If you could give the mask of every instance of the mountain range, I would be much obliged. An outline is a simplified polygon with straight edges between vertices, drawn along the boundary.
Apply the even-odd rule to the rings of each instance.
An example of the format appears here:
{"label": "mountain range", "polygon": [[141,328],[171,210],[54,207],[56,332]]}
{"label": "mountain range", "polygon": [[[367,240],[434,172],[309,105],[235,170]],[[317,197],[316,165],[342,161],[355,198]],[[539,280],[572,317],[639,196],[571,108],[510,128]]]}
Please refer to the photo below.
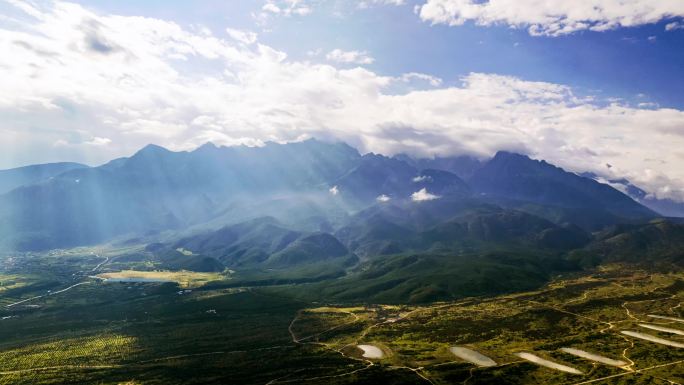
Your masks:
{"label": "mountain range", "polygon": [[362,154],[346,144],[311,140],[286,144],[268,143],[262,147],[220,147],[208,143],[193,151],[175,152],[151,144],[129,157],[117,159],[96,168],[67,162],[0,171],[0,245],[6,250],[29,251],[107,243],[144,245],[144,252],[169,269],[205,271],[234,270],[240,272],[234,283],[309,282],[337,278],[317,292],[345,300],[355,295],[384,300],[412,298],[419,301],[495,292],[500,288],[521,288],[544,281],[553,271],[617,260],[654,250],[673,259],[672,250],[683,238],[682,225],[661,215],[638,200],[589,174],[579,175],[524,155],[501,151],[488,161],[467,157],[418,159],[405,155]]}
{"label": "mountain range", "polygon": [[4,245],[19,249],[36,249],[72,246],[102,242],[127,234],[149,234],[166,230],[180,230],[205,223],[228,224],[264,216],[272,216],[295,228],[332,231],[342,225],[348,216],[377,205],[445,198],[472,200],[474,205],[487,203],[536,215],[558,224],[573,223],[591,232],[610,224],[651,219],[659,215],[614,188],[519,154],[500,152],[489,161],[482,162],[466,157],[447,159],[413,159],[407,156],[388,157],[376,154],[362,155],[346,144],[309,141],[286,144],[269,143],[262,147],[219,147],[208,143],[190,152],[173,152],[151,144],[129,158],[117,159],[97,168],[70,163],[39,165],[0,172],[0,185],[5,191],[0,197],[0,229]]}

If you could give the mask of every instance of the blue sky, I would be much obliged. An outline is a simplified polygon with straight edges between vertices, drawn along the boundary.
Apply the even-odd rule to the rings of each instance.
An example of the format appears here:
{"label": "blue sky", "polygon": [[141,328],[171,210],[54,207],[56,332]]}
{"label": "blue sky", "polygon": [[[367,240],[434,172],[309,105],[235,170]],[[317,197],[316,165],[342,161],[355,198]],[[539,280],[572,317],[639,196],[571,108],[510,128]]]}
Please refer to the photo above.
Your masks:
{"label": "blue sky", "polygon": [[337,1],[317,2],[310,15],[302,17],[281,17],[261,26],[252,16],[261,10],[264,1],[211,1],[191,2],[177,1],[77,1],[83,5],[110,12],[134,16],[139,15],[172,20],[184,25],[203,25],[220,32],[228,26],[260,33],[260,40],[296,59],[307,59],[307,52],[318,50],[326,52],[337,48],[368,51],[376,61],[367,67],[378,72],[394,75],[410,72],[428,73],[453,82],[472,71],[510,75],[530,80],[567,84],[582,90],[592,91],[638,103],[645,99],[664,107],[684,108],[684,29],[666,32],[665,25],[679,18],[669,17],[655,23],[629,28],[618,28],[604,32],[583,31],[558,37],[531,36],[525,28],[514,28],[505,24],[483,27],[468,22],[458,28],[421,21],[413,9],[423,1],[406,2],[402,6],[376,5],[360,10],[354,1]]}
{"label": "blue sky", "polygon": [[592,171],[607,178],[627,177],[656,196],[684,200],[684,61],[684,2],[665,0],[544,0],[306,0],[196,1],[0,0],[0,89],[0,168],[64,160],[98,164],[130,154],[150,142],[176,150],[189,150],[209,140],[221,145],[261,145],[267,141],[288,142],[312,137],[345,141],[361,149],[390,155],[402,152],[420,156],[472,155],[485,158],[502,149],[523,152],[575,171]]}

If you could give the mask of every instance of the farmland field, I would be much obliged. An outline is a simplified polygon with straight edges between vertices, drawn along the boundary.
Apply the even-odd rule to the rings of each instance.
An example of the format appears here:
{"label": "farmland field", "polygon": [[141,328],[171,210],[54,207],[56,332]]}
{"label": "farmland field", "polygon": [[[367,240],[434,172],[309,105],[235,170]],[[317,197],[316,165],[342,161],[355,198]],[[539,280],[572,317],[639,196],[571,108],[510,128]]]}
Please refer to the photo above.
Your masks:
{"label": "farmland field", "polygon": [[126,270],[122,271],[103,273],[96,276],[106,281],[117,282],[135,281],[162,282],[176,282],[182,288],[189,288],[201,286],[207,282],[224,279],[223,275],[216,273],[205,273],[186,271],[149,271]]}
{"label": "farmland field", "polygon": [[[654,267],[646,269],[628,265],[611,265],[586,273],[556,277],[552,282],[538,290],[514,294],[417,305],[354,303],[315,303],[293,299],[294,290],[307,290],[307,284],[264,287],[239,287],[201,286],[203,282],[230,278],[215,274],[163,273],[177,282],[106,282],[88,277],[103,258],[86,252],[59,256],[38,255],[21,257],[32,266],[30,275],[16,274],[17,260],[3,264],[3,282],[15,282],[0,293],[0,384],[123,383],[179,384],[208,382],[270,384],[286,383],[329,384],[365,383],[500,384],[533,383],[578,384],[595,380],[596,384],[677,383],[684,381],[684,350],[626,335],[621,331],[633,331],[684,344],[683,336],[662,329],[684,330],[682,303],[684,299],[684,274]],[[482,368],[459,358],[450,350],[459,345],[492,359],[497,365]],[[517,354],[524,352],[578,370],[581,375],[546,368],[523,360]],[[626,363],[623,367],[602,364],[565,352],[568,347]],[[382,352],[382,359],[366,358],[356,345],[370,345]],[[113,271],[117,256],[112,264],[100,266],[100,274],[127,275]],[[178,292],[182,286],[192,286],[195,290]],[[49,277],[43,282],[34,280],[36,276]],[[8,307],[13,302],[29,299],[22,303]]]}

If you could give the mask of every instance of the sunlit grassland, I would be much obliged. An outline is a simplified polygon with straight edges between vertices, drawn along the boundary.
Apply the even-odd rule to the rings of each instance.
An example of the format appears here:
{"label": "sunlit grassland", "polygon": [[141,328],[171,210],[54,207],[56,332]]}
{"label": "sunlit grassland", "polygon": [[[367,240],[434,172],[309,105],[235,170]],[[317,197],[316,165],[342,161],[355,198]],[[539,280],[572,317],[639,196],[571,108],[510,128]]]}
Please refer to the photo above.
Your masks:
{"label": "sunlit grassland", "polygon": [[37,295],[47,294],[48,290],[59,288],[59,282],[50,276],[42,277],[32,274],[23,275],[13,274],[11,275],[4,275],[0,276],[0,314],[6,306],[19,300],[33,297]]}
{"label": "sunlit grassland", "polygon": [[14,384],[115,383],[130,381],[155,384],[220,383],[262,383],[291,374],[294,368],[306,368],[307,375],[318,376],[362,366],[335,353],[315,347],[294,345],[288,332],[288,326],[302,304],[285,299],[237,290],[227,290],[211,295],[198,291],[181,296],[176,293],[178,285],[149,283],[103,284],[96,281],[76,290],[40,303],[40,308],[16,310],[17,318],[4,321],[0,328],[0,383]]}
{"label": "sunlit grassland", "polygon": [[307,312],[314,313],[338,313],[363,312],[367,310],[365,307],[360,306],[346,307],[341,307],[323,306],[316,308],[306,309]]}
{"label": "sunlit grassland", "polygon": [[[620,336],[620,330],[639,330],[638,322],[655,322],[647,314],[660,314],[678,317],[684,313],[680,305],[684,298],[684,274],[669,272],[652,273],[627,266],[617,265],[602,269],[587,276],[556,280],[540,290],[485,299],[465,300],[459,303],[418,306],[409,312],[379,307],[368,307],[364,319],[343,328],[338,328],[319,337],[322,343],[332,343],[335,349],[358,342],[376,345],[390,354],[379,362],[418,369],[435,383],[463,382],[471,376],[467,384],[508,383],[550,383],[567,384],[621,374],[612,383],[631,383],[638,378],[650,378],[655,384],[665,379],[679,383],[684,379],[684,363],[677,362],[684,359],[684,352],[674,348]],[[640,374],[630,374],[624,369],[594,364],[590,361],[562,352],[562,347],[574,347],[612,358],[628,361],[630,370],[647,369]],[[455,345],[469,347],[495,360],[499,365],[492,368],[476,368],[454,357],[447,348]],[[512,353],[528,351],[541,357],[577,368],[585,374],[580,376],[564,373],[522,362]],[[329,327],[339,323],[339,316],[327,310],[307,312],[310,316],[329,317]],[[684,343],[684,337],[647,330],[650,334]],[[325,320],[309,321],[321,330],[327,326]],[[662,369],[652,367],[668,363],[678,363]],[[345,352],[359,358],[358,353],[347,347]],[[670,321],[669,327],[684,327]]]}
{"label": "sunlit grassland", "polygon": [[7,291],[12,289],[16,289],[24,286],[32,282],[37,281],[38,278],[15,274],[4,274],[0,273],[0,295]]}
{"label": "sunlit grassland", "polygon": [[219,273],[209,273],[186,271],[150,271],[124,270],[123,271],[102,273],[96,276],[105,279],[141,279],[162,281],[175,282],[182,288],[193,288],[201,286],[211,281],[226,279],[228,277]]}
{"label": "sunlit grassland", "polygon": [[0,352],[0,367],[2,371],[12,371],[28,369],[39,367],[76,365],[89,366],[106,365],[116,361],[122,361],[132,356],[134,350],[136,337],[114,334],[104,334],[85,337],[60,339],[50,342],[32,344],[14,348],[6,349]]}

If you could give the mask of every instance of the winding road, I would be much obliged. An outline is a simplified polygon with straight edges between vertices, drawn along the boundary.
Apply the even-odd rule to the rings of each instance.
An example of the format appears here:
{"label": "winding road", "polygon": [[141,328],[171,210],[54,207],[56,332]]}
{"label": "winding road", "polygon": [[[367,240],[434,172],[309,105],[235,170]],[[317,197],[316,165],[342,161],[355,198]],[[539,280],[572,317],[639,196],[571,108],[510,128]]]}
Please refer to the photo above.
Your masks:
{"label": "winding road", "polygon": [[[36,296],[22,300],[9,304],[4,307],[10,308],[15,306],[21,304],[32,301],[49,296],[60,294],[82,285],[90,283],[90,281],[84,281],[72,285],[64,289],[58,290],[60,291],[50,292],[42,295]],[[105,260],[101,262],[92,269],[92,273],[96,271],[109,261],[109,256],[104,256]],[[97,254],[92,254],[100,259],[102,257]]]}
{"label": "winding road", "polygon": [[35,300],[41,298],[55,295],[66,292],[67,291],[79,286],[90,283],[89,281],[85,281],[70,286],[64,289],[58,291],[52,292],[47,293],[47,294],[36,296],[16,302],[6,305],[6,309],[17,305]]}

